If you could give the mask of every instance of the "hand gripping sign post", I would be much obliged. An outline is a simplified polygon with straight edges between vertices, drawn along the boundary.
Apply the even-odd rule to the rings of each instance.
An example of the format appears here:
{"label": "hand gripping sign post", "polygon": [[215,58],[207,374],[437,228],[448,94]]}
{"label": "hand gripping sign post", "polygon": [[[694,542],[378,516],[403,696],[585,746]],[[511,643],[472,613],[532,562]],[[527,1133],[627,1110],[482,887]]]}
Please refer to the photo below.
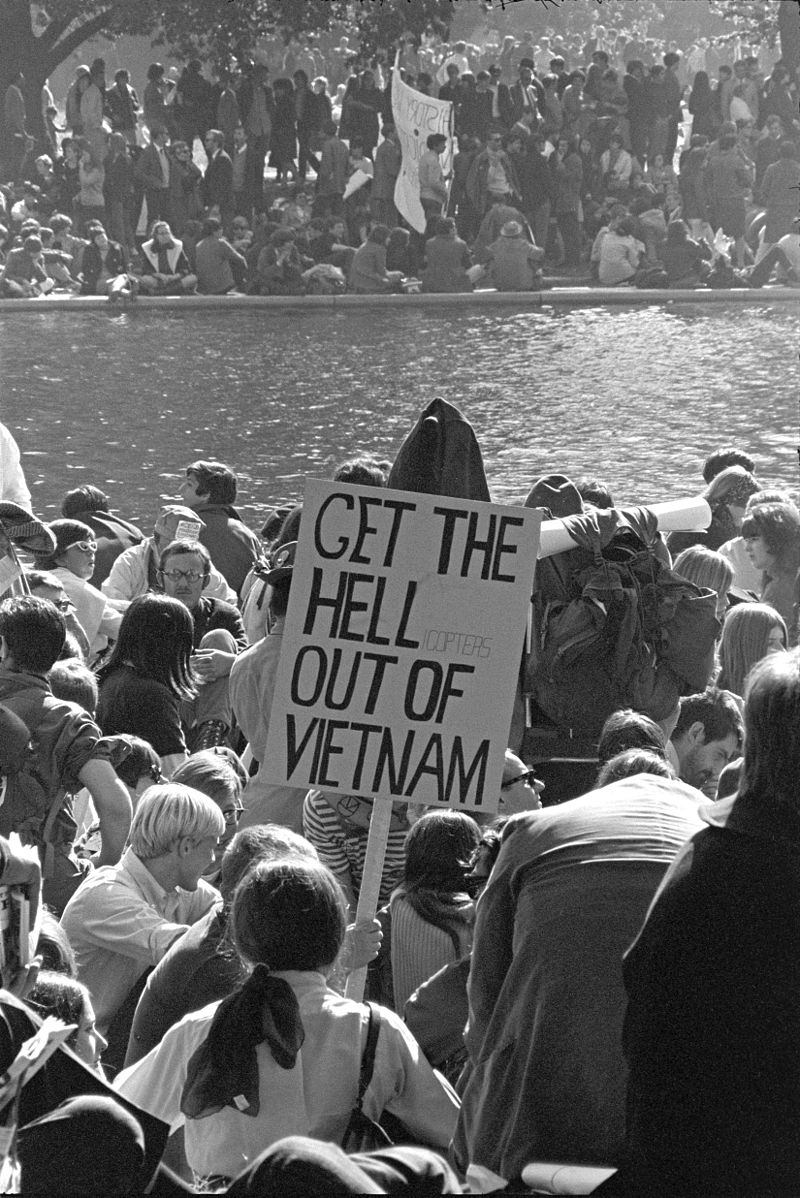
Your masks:
{"label": "hand gripping sign post", "polygon": [[[357,912],[358,921],[375,916],[393,800],[479,811],[496,811],[539,543],[540,511],[439,496],[307,480],[298,545],[265,756],[272,782],[375,798]],[[348,982],[348,996],[361,997],[364,970]]]}

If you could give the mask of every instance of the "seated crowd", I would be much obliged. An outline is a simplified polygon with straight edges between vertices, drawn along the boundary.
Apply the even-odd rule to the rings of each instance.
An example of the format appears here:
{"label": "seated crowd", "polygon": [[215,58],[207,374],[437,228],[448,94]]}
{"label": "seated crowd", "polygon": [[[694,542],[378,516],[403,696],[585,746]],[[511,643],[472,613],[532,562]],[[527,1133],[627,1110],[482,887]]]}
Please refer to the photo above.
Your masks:
{"label": "seated crowd", "polygon": [[[797,86],[780,60],[765,79],[753,54],[719,66],[715,84],[703,68],[688,75],[681,54],[670,49],[658,58],[632,39],[608,52],[595,41],[573,55],[519,54],[473,70],[476,55],[443,46],[434,76],[404,51],[401,76],[418,91],[452,101],[456,149],[440,132],[429,135],[418,161],[419,201],[425,232],[413,228],[394,205],[402,152],[391,109],[391,71],[353,68],[333,102],[320,75],[310,89],[306,69],[269,83],[266,65],[254,62],[236,81],[221,78],[203,120],[191,115],[211,86],[189,63],[170,108],[163,102],[163,66],[147,84],[144,109],[148,145],[137,145],[138,99],[128,115],[134,129],[119,126],[117,96],[136,97],[125,78],[108,90],[107,126],[93,134],[78,117],[49,154],[27,153],[0,192],[0,297],[16,298],[73,291],[118,301],[144,295],[297,295],[400,292],[528,291],[579,278],[586,285],[682,288],[761,286],[774,277],[793,286],[800,281],[796,193],[800,180]],[[206,155],[205,173],[193,160],[198,137]],[[150,88],[162,97],[161,108],[147,110]],[[101,58],[86,94],[102,82]],[[309,167],[317,174],[313,187],[305,182]],[[259,119],[270,133],[252,133]]]}
{"label": "seated crowd", "polygon": [[[88,484],[64,496],[61,518],[46,526],[28,512],[20,535],[31,538],[23,591],[0,600],[0,771],[0,881],[45,904],[39,945],[43,972],[4,966],[0,1008],[0,1068],[5,1072],[39,1017],[54,1015],[71,1028],[67,1044],[46,1065],[48,1084],[23,1087],[17,1144],[24,1194],[43,1184],[49,1193],[143,1193],[158,1165],[153,1193],[460,1193],[469,1182],[518,1193],[527,1163],[560,1160],[614,1171],[602,1191],[617,1195],[793,1193],[800,1185],[797,968],[800,928],[796,887],[800,600],[800,511],[791,495],[760,486],[747,452],[724,447],[707,458],[702,478],[713,519],[705,531],[671,533],[653,552],[707,608],[687,652],[701,662],[700,686],[657,720],[627,705],[612,709],[584,759],[553,775],[541,738],[548,716],[533,703],[530,727],[512,728],[494,814],[394,803],[376,920],[355,921],[373,799],[274,785],[261,772],[303,507],[276,510],[257,536],[237,516],[237,475],[225,464],[200,459],[187,465],[178,502],[162,507],[150,536],[110,510],[108,495]],[[535,482],[526,503],[553,517],[607,513],[614,501],[602,482],[548,475]],[[384,488],[391,466],[363,456],[338,467],[336,481]],[[358,1099],[364,1116],[382,1122],[396,1145],[371,1154],[353,1127]],[[370,1007],[344,996],[348,976],[365,966]]]}

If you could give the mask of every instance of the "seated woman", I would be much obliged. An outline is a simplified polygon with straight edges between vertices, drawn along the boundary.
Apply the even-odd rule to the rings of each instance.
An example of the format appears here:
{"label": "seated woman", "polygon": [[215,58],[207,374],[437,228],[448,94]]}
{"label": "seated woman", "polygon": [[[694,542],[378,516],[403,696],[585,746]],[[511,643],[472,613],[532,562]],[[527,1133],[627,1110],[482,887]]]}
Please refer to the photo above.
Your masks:
{"label": "seated woman", "polygon": [[720,671],[715,685],[743,699],[746,679],[753,666],[770,654],[787,649],[788,637],[786,623],[773,607],[762,603],[742,603],[731,609],[726,616],[719,646]]}
{"label": "seated woman", "polygon": [[99,656],[118,635],[127,602],[107,598],[88,581],[94,574],[97,544],[94,531],[85,523],[70,518],[52,521],[49,527],[56,540],[56,547],[52,555],[40,557],[36,565],[58,577],[66,594],[75,607],[75,615],[88,640],[90,658]]}
{"label": "seated woman", "polygon": [[302,274],[304,267],[296,244],[294,230],[287,228],[279,228],[272,233],[267,244],[260,252],[257,263],[255,293],[262,295],[302,295],[306,291]]}
{"label": "seated woman", "polygon": [[746,515],[741,527],[747,553],[754,567],[763,572],[760,601],[773,607],[783,619],[789,631],[789,645],[795,645],[798,639],[798,610],[797,576],[800,569],[800,513],[793,503],[764,503],[754,507]]}
{"label": "seated woman", "polygon": [[88,525],[94,532],[97,544],[94,572],[90,580],[98,588],[107,577],[114,562],[126,549],[143,542],[144,536],[140,529],[111,510],[109,496],[95,485],[85,484],[66,493],[61,504],[61,513],[64,518],[78,520]]}
{"label": "seated woman", "polygon": [[690,238],[688,227],[683,220],[671,220],[667,227],[666,241],[661,251],[661,260],[667,275],[669,288],[694,288],[703,286],[709,269],[708,264],[712,256],[711,250],[704,242],[698,243]]}
{"label": "seated woman", "polygon": [[630,190],[633,161],[631,155],[624,147],[624,137],[618,132],[613,132],[609,140],[609,148],[600,155],[600,168],[604,194],[616,197],[627,196]]}
{"label": "seated woman", "polygon": [[45,971],[39,973],[36,984],[25,1000],[43,1019],[52,1015],[63,1023],[77,1025],[65,1042],[90,1069],[104,1078],[100,1058],[108,1043],[95,1026],[95,1015],[89,989],[74,978],[64,973]]}
{"label": "seated woman", "polygon": [[81,295],[107,295],[111,299],[130,297],[134,292],[133,279],[127,274],[128,264],[126,251],[118,242],[110,241],[104,229],[100,227],[94,227],[89,233],[89,242],[82,257],[82,272]]}
{"label": "seated woman", "polygon": [[197,291],[197,276],[192,271],[181,241],[174,237],[168,223],[160,220],[153,223],[150,239],[144,242],[140,248],[141,260],[141,270],[139,285],[142,292],[149,295],[178,295]]}
{"label": "seated woman", "polygon": [[[339,887],[329,869],[312,860],[293,858],[258,862],[238,884],[230,922],[235,946],[253,973],[231,997],[183,1017],[146,1056],[117,1076],[114,1087],[125,1098],[176,1128],[184,1125],[187,1160],[197,1177],[230,1178],[282,1136],[300,1134],[340,1144],[356,1100],[369,1015],[367,1008],[329,990],[327,980],[346,933],[345,904]],[[453,1089],[431,1069],[401,1018],[382,1008],[373,1075],[362,1102],[365,1114],[376,1120],[385,1110],[404,1121],[411,1135],[435,1147],[446,1148],[453,1134],[459,1103]]]}
{"label": "seated woman", "polygon": [[422,272],[422,291],[429,293],[472,292],[473,284],[469,273],[473,266],[471,256],[467,244],[456,235],[456,221],[451,217],[440,217],[435,226],[434,236],[427,241],[425,247],[425,266]]}
{"label": "seated woman", "polygon": [[390,899],[392,980],[395,1008],[399,1011],[416,988],[445,965],[466,955],[470,948],[474,906],[467,892],[466,874],[471,856],[480,839],[480,831],[474,819],[461,811],[430,811],[415,823],[406,838],[406,860],[403,880]]}
{"label": "seated woman", "polygon": [[118,640],[108,661],[99,672],[100,688],[97,721],[104,734],[131,733],[148,741],[159,755],[164,772],[169,776],[188,755],[180,718],[180,701],[185,698],[194,698],[196,691],[190,661],[192,651],[193,621],[188,609],[178,600],[162,595],[147,594],[134,599],[120,624]]}
{"label": "seated woman", "polygon": [[634,219],[629,216],[623,216],[611,224],[600,245],[598,272],[600,286],[614,286],[631,281],[638,271],[641,258],[645,250],[645,245],[634,237]]}
{"label": "seated woman", "polygon": [[390,233],[389,227],[378,223],[370,231],[365,242],[357,249],[350,265],[348,284],[350,291],[361,294],[378,294],[398,290],[401,276],[399,271],[387,271],[386,266],[386,246]]}

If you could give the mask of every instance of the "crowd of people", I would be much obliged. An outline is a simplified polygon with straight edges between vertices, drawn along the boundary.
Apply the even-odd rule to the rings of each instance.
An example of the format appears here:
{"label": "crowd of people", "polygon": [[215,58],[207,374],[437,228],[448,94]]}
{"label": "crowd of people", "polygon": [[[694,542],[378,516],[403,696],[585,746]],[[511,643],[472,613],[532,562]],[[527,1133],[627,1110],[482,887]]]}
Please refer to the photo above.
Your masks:
{"label": "crowd of people", "polygon": [[[24,1192],[111,1194],[143,1193],[158,1164],[154,1193],[396,1193],[525,1192],[521,1174],[532,1160],[566,1161],[615,1170],[602,1192],[620,1195],[792,1194],[800,1184],[798,1138],[797,847],[800,692],[800,515],[795,496],[762,486],[748,452],[727,446],[707,457],[702,480],[712,522],[652,541],[652,578],[662,569],[693,607],[669,652],[688,654],[695,693],[614,706],[584,756],[554,774],[542,745],[557,729],[534,682],[522,722],[512,721],[494,815],[394,802],[375,920],[356,921],[373,799],[272,783],[266,745],[303,506],[276,509],[257,533],[237,515],[237,474],[226,464],[203,459],[187,463],[177,497],[161,508],[151,534],[111,509],[109,496],[89,483],[64,494],[61,517],[47,524],[35,517],[14,439],[3,427],[2,526],[24,563],[0,602],[0,880],[44,904],[39,943],[42,972],[4,958],[0,1011],[0,1070],[6,1071],[39,1018],[54,1015],[71,1028],[67,1044],[22,1091],[17,1142]],[[618,519],[613,497],[601,479],[536,479],[526,502],[549,518]],[[393,464],[362,456],[340,464],[334,480],[374,488],[412,486],[414,431]],[[466,424],[454,454],[468,456],[473,484],[483,465],[474,435]],[[344,995],[349,975],[367,966],[366,1005]],[[364,1120],[383,1124],[384,1148],[364,1138]],[[600,726],[578,694],[572,722]]]}
{"label": "crowd of people", "polygon": [[103,58],[78,68],[65,100],[65,126],[57,126],[52,94],[44,94],[45,138],[30,135],[21,75],[5,91],[0,198],[0,296],[18,298],[65,290],[126,300],[137,295],[288,295],[416,291],[465,292],[480,286],[505,291],[539,290],[551,279],[619,286],[690,288],[765,285],[772,277],[794,286],[800,279],[797,189],[800,185],[798,80],[776,56],[742,49],[735,58],[702,41],[683,51],[598,26],[588,39],[507,37],[501,45],[404,39],[398,45],[400,76],[420,93],[451,101],[456,152],[443,134],[431,134],[419,151],[419,198],[427,222],[423,233],[412,227],[394,204],[402,153],[391,101],[391,63],[364,60],[347,39],[269,40],[258,59],[207,78],[198,59],[173,78],[160,62],[150,65],[140,99],[124,67],[108,80]]}

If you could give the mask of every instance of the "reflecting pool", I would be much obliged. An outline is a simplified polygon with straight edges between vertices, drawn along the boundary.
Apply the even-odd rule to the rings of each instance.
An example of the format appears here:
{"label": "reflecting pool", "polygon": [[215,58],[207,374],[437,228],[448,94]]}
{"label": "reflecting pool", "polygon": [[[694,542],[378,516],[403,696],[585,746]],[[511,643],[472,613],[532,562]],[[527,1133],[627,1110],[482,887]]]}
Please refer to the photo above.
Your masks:
{"label": "reflecting pool", "polygon": [[423,406],[437,393],[458,405],[476,428],[494,500],[521,502],[535,476],[550,471],[604,478],[619,502],[655,501],[698,491],[702,460],[712,448],[733,442],[751,450],[765,484],[796,488],[799,378],[796,309],[692,304],[562,310],[388,308],[276,312],[272,309],[135,311],[117,316],[101,311],[0,314],[0,417],[17,434],[36,510],[52,519],[65,490],[89,481],[107,490],[123,515],[149,523],[163,497],[172,497],[186,463],[202,455],[230,463],[239,474],[242,512],[253,525],[273,505],[299,496],[304,475],[329,476],[337,463],[361,450],[391,459]]}

